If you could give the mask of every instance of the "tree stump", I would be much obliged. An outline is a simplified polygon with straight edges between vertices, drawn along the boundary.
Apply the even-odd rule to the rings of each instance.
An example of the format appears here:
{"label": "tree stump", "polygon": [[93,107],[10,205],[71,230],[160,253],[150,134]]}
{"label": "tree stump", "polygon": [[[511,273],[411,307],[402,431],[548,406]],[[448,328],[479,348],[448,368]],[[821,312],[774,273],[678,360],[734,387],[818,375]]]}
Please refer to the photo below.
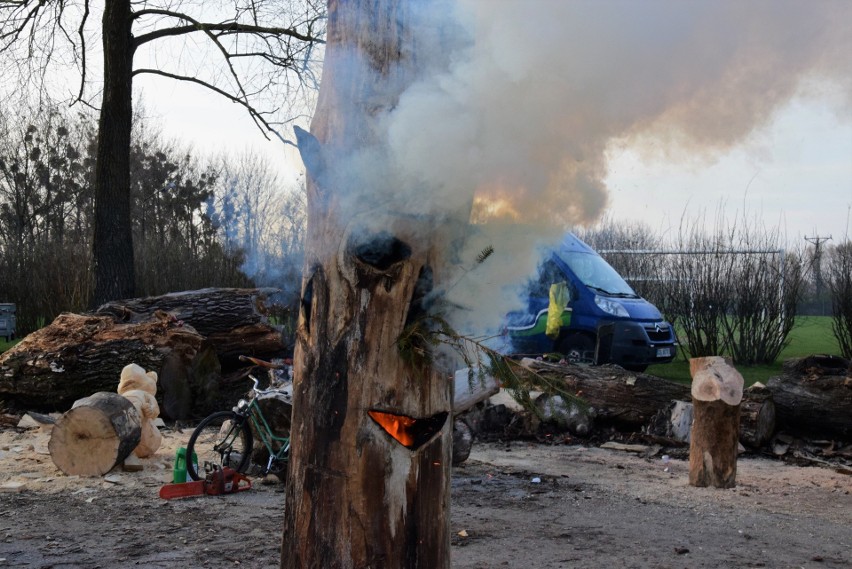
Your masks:
{"label": "tree stump", "polygon": [[64,474],[86,476],[102,476],[124,461],[141,441],[141,423],[139,414],[132,403],[126,398],[116,393],[99,392],[78,401],[54,425],[48,447],[53,462]]}
{"label": "tree stump", "polygon": [[726,358],[713,356],[690,359],[690,372],[692,376],[693,420],[690,445],[689,478],[690,485],[700,487],[730,488],[736,486],[736,473],[739,436],[739,415],[743,389],[743,378]]}

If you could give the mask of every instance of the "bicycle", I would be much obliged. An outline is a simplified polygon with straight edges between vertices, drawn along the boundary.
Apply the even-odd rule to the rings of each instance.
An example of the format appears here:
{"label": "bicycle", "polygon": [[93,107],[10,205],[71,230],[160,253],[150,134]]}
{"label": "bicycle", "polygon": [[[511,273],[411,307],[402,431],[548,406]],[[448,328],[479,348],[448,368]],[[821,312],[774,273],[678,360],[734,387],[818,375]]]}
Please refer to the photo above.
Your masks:
{"label": "bicycle", "polygon": [[[269,455],[265,466],[260,466],[259,475],[264,476],[269,473],[286,471],[290,447],[289,430],[286,437],[274,433],[267,420],[259,403],[261,396],[286,394],[285,390],[273,388],[259,389],[259,380],[252,375],[248,374],[253,383],[248,399],[241,399],[231,411],[220,411],[212,413],[200,422],[193,432],[187,444],[186,457],[192,457],[194,452],[198,458],[198,463],[187,459],[187,472],[193,480],[202,480],[217,470],[228,467],[245,474],[251,464],[254,441],[253,431],[257,433]],[[241,356],[241,359],[272,369],[279,366],[251,358]],[[199,467],[203,468],[203,473],[199,471]]]}

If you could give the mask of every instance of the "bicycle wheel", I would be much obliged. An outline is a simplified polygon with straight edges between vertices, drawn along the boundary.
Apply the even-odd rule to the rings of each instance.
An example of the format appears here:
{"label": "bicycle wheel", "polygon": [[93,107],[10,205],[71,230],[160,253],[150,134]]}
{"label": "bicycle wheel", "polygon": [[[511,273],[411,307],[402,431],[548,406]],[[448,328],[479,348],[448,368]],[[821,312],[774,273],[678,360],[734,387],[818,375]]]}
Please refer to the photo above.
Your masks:
{"label": "bicycle wheel", "polygon": [[[242,473],[246,471],[250,462],[253,441],[251,431],[244,423],[242,418],[234,411],[221,411],[212,414],[201,421],[192,434],[187,444],[187,472],[193,480],[203,479],[209,470],[226,466]],[[197,465],[192,458],[194,452],[198,459]]]}

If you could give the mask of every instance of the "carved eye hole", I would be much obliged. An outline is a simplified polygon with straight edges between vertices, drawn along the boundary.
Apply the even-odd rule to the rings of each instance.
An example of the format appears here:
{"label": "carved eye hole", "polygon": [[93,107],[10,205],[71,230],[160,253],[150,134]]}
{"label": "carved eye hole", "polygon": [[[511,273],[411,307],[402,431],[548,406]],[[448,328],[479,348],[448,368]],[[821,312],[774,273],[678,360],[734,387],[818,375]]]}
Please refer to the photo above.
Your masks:
{"label": "carved eye hole", "polygon": [[382,271],[386,270],[396,263],[406,260],[411,256],[411,247],[384,230],[374,234],[362,234],[354,238],[351,246],[354,256],[364,263]]}
{"label": "carved eye hole", "polygon": [[402,445],[412,450],[416,450],[430,440],[435,434],[441,430],[448,416],[448,412],[442,412],[432,416],[418,419],[409,416],[374,410],[367,411],[373,420],[394,439]]}

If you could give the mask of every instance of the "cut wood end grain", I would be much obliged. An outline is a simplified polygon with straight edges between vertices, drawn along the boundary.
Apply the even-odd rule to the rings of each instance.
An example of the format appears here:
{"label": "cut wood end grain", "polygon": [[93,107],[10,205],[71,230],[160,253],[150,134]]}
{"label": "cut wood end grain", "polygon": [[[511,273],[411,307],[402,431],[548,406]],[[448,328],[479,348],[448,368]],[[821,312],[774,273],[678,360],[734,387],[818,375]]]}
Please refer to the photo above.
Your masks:
{"label": "cut wood end grain", "polygon": [[692,383],[691,394],[693,399],[701,401],[716,401],[720,400],[732,406],[739,405],[742,400],[744,380],[741,374],[734,368],[730,359],[718,356],[709,356],[690,359],[690,373],[692,377]]}

